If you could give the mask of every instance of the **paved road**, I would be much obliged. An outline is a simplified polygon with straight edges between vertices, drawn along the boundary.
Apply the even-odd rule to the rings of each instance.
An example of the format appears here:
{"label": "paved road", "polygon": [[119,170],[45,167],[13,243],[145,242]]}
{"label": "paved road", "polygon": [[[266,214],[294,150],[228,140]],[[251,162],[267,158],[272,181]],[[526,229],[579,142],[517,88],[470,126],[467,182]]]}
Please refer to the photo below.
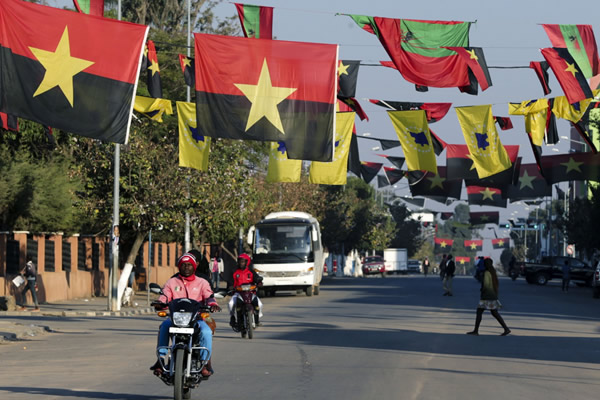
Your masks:
{"label": "paved road", "polygon": [[[227,313],[216,314],[218,326],[215,339],[213,364],[218,373],[193,393],[193,398],[332,399],[545,399],[597,399],[600,386],[600,301],[591,298],[590,289],[573,287],[568,294],[563,294],[555,282],[543,287],[501,279],[501,299],[506,308],[501,312],[514,334],[500,338],[501,329],[489,314],[485,313],[479,338],[464,334],[472,329],[479,288],[473,278],[456,278],[454,297],[443,297],[439,278],[407,277],[354,279],[338,278],[327,280],[319,296],[285,295],[265,299],[265,326],[258,330],[253,340],[243,340],[227,327]],[[172,390],[150,374],[147,368],[152,364],[158,318],[151,316],[75,318],[30,316],[10,320],[49,326],[55,333],[1,346],[0,399],[171,399]]]}

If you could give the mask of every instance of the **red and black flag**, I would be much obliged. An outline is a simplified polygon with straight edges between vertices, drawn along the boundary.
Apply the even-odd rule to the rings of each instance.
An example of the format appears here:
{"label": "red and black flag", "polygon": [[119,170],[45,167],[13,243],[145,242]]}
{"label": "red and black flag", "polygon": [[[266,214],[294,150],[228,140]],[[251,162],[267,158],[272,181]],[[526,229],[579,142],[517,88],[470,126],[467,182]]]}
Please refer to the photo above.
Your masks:
{"label": "red and black flag", "polygon": [[378,174],[383,165],[383,163],[366,162],[361,162],[361,176],[364,181],[368,183],[370,183],[374,177]]}
{"label": "red and black flag", "polygon": [[493,116],[496,123],[498,123],[499,126],[501,130],[508,130],[513,128],[512,120],[508,117]]}
{"label": "red and black flag", "polygon": [[501,189],[497,188],[490,187],[474,186],[466,186],[467,193],[468,197],[468,201],[469,205],[473,205],[490,206],[497,207],[506,208],[507,202],[505,198],[503,198]]}
{"label": "red and black flag", "polygon": [[186,85],[193,88],[195,85],[195,59],[179,53],[179,58],[180,64],[183,74]]}
{"label": "red and black flag", "polygon": [[470,22],[454,21],[433,21],[383,18],[359,15],[349,15],[361,28],[376,35],[398,70],[406,80],[420,86],[443,87],[459,87],[468,85],[469,81],[467,64],[453,51],[444,47],[464,47],[469,45],[469,36]]}
{"label": "red and black flag", "polygon": [[541,197],[550,196],[552,193],[552,186],[548,184],[541,174],[538,166],[535,162],[531,164],[520,164],[518,181],[513,185],[509,186],[506,195],[511,202],[513,202],[525,199],[533,199]]}
{"label": "red and black flag", "polygon": [[554,48],[566,48],[569,53],[581,69],[585,78],[590,78],[596,75],[600,74],[600,63],[596,41],[591,25],[571,25],[543,24],[543,27],[547,34]]}
{"label": "red and black flag", "polygon": [[238,3],[234,3],[236,8],[245,37],[249,38],[272,39],[273,7],[250,5]]}
{"label": "red and black flag", "polygon": [[382,188],[390,185],[390,183],[385,175],[377,175],[378,188]]}
{"label": "red and black flag", "polygon": [[452,212],[441,212],[441,214],[440,216],[442,220],[448,220],[454,216],[454,213]]}
{"label": "red and black flag", "polygon": [[443,238],[434,237],[434,252],[437,253],[446,253],[446,254],[450,253],[452,249],[453,241],[452,239],[441,239]]}
{"label": "red and black flag", "polygon": [[483,240],[465,240],[464,243],[464,247],[469,251],[482,251],[483,245]]}
{"label": "red and black flag", "polygon": [[463,92],[474,95],[477,95],[478,91],[478,84],[484,92],[488,87],[492,86],[492,84],[487,65],[482,48],[478,47],[444,47],[446,48],[455,51],[463,60],[467,65],[469,69],[469,84],[459,88],[461,92]]}
{"label": "red and black flag", "polygon": [[195,81],[197,122],[200,133],[206,136],[246,140],[271,141],[284,141],[288,158],[326,162],[332,160],[336,98],[337,66],[337,45],[254,39],[195,33],[196,74]]}
{"label": "red and black flag", "polygon": [[141,56],[149,27],[16,0],[1,0],[0,5],[0,78],[1,85],[0,111],[76,134],[101,140],[122,143],[127,143]]}
{"label": "red and black flag", "polygon": [[352,97],[348,98],[344,98],[338,97],[338,100],[343,103],[347,105],[352,111],[356,112],[357,116],[362,120],[366,120],[368,121],[369,119],[367,115],[362,108],[360,104],[356,99]]}
{"label": "red and black flag", "polygon": [[405,162],[405,158],[404,157],[392,156],[380,154],[378,154],[378,156],[386,158],[389,161],[395,166],[399,169],[401,169],[403,166]]}
{"label": "red and black flag", "polygon": [[600,181],[600,153],[586,152],[588,153],[577,153],[561,154],[549,156],[543,156],[541,159],[542,171],[547,183],[551,184],[568,181]]}
{"label": "red and black flag", "polygon": [[1,112],[0,113],[0,121],[1,125],[0,126],[1,128],[6,130],[17,131],[19,130],[18,119],[17,117]]}
{"label": "red and black flag", "polygon": [[500,238],[496,239],[491,240],[493,248],[494,249],[509,249],[510,247],[510,238]]}
{"label": "red and black flag", "polygon": [[356,95],[356,90],[360,61],[358,60],[340,60],[338,67],[338,92],[337,94],[338,98],[354,98]]}
{"label": "red and black flag", "polygon": [[470,153],[467,145],[457,144],[448,144],[446,148],[446,159],[447,175],[449,179],[479,179],[478,175],[472,160],[470,157]]}
{"label": "red and black flag", "polygon": [[388,180],[391,185],[395,184],[405,176],[405,172],[399,169],[388,167],[383,167]]}
{"label": "red and black flag", "polygon": [[153,41],[148,39],[147,44],[147,48],[148,50],[146,54],[147,58],[147,84],[148,90],[150,97],[157,98],[162,98],[162,87],[160,75],[160,69],[159,67],[156,49]]}
{"label": "red and black flag", "polygon": [[589,85],[579,66],[572,57],[567,48],[545,48],[540,51],[553,71],[570,104],[594,97]]}
{"label": "red and black flag", "polygon": [[462,188],[462,180],[453,180],[447,179],[447,168],[439,165],[437,168],[438,173],[436,174],[430,172],[416,171],[411,171],[407,172],[407,177],[409,181],[409,186],[412,196],[420,196],[444,203],[449,198],[460,199],[460,195]]}
{"label": "red and black flag", "polygon": [[349,152],[348,157],[348,171],[354,173],[357,177],[361,177],[361,165],[359,153],[358,143],[357,136],[355,132],[353,132],[351,139]]}
{"label": "red and black flag", "polygon": [[491,223],[498,224],[499,220],[499,212],[495,211],[490,212],[469,212],[469,221],[471,225],[478,225]]}
{"label": "red and black flag", "polygon": [[373,104],[393,110],[399,111],[420,110],[425,110],[428,123],[433,123],[439,121],[446,115],[453,103],[426,103],[410,102],[388,101],[373,99],[368,100]]}
{"label": "red and black flag", "polygon": [[455,257],[456,265],[459,266],[464,266],[471,263],[471,258],[466,256],[457,256]]}
{"label": "red and black flag", "polygon": [[549,77],[548,72],[549,64],[545,61],[537,62],[531,61],[529,67],[534,70],[542,86],[545,95],[551,94],[551,90],[549,86]]}

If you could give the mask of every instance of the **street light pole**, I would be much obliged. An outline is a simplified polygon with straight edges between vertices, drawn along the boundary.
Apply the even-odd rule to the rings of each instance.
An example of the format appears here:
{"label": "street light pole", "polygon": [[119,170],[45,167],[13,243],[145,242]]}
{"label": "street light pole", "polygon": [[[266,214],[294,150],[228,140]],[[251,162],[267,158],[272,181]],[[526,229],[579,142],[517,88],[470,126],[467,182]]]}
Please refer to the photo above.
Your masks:
{"label": "street light pole", "polygon": [[[185,235],[184,242],[185,252],[191,250],[190,220],[189,208],[190,190],[190,178],[188,174],[187,181],[187,194],[188,204],[186,208],[185,219]],[[187,24],[188,28],[187,37],[187,55],[189,59],[190,53],[190,47],[191,25],[191,0],[187,0]],[[191,94],[190,87],[186,85],[186,101],[189,103],[191,100]]]}

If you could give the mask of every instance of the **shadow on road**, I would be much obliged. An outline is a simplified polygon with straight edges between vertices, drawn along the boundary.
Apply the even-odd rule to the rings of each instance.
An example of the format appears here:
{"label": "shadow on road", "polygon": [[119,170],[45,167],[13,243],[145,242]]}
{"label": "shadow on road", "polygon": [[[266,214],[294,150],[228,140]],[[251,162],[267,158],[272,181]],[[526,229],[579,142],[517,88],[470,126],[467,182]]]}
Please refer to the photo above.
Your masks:
{"label": "shadow on road", "polygon": [[96,399],[121,400],[125,399],[130,400],[161,400],[169,397],[141,395],[126,393],[115,393],[91,391],[83,391],[57,388],[15,387],[0,386],[0,391],[16,393],[26,393],[32,395],[31,399],[36,399],[32,396],[44,396],[40,398],[46,398],[46,396],[81,398]]}

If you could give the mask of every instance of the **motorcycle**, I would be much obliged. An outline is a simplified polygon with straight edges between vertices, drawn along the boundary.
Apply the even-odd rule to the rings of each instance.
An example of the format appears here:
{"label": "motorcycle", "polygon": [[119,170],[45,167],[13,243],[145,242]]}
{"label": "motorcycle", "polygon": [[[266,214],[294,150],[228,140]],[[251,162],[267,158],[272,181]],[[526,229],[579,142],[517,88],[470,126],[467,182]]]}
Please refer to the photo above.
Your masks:
{"label": "motorcycle", "polygon": [[255,315],[258,315],[258,311],[252,302],[256,295],[257,287],[255,284],[246,284],[236,287],[232,293],[237,293],[238,297],[235,304],[235,312],[237,316],[237,326],[233,324],[232,329],[236,332],[241,332],[241,337],[251,339],[253,338],[254,330],[256,326]]}
{"label": "motorcycle", "polygon": [[[170,317],[172,325],[169,329],[170,341],[170,346],[161,346],[157,348],[157,356],[162,368],[162,372],[159,376],[163,382],[169,386],[174,386],[174,400],[188,399],[191,397],[191,390],[208,378],[202,376],[201,371],[205,366],[210,358],[210,354],[202,361],[201,352],[208,352],[208,348],[197,345],[199,330],[196,325],[196,321],[205,320],[214,332],[215,325],[209,313],[210,308],[197,301],[187,298],[173,299],[169,304],[155,301],[150,304],[156,307],[168,307],[168,311],[162,310],[156,313],[161,317]],[[150,283],[150,290],[157,294],[163,294],[162,290],[158,284]],[[163,358],[160,353],[161,350],[167,352],[167,356]]]}

